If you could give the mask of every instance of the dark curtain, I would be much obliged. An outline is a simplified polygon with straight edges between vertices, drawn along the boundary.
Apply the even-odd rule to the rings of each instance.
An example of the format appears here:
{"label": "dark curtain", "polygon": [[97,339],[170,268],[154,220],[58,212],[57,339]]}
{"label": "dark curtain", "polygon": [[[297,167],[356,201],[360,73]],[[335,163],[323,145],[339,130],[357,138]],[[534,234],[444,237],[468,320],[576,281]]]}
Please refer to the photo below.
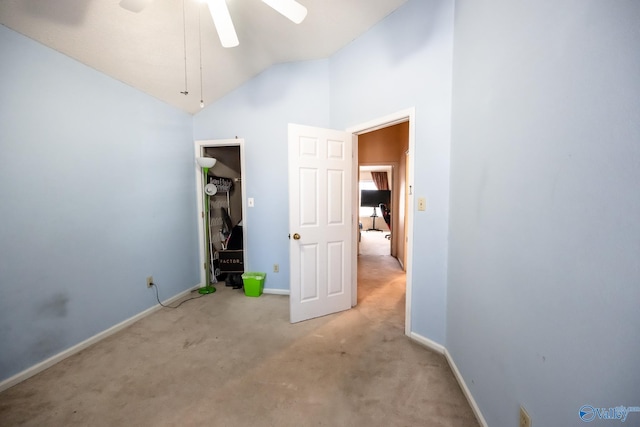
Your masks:
{"label": "dark curtain", "polygon": [[371,172],[373,181],[376,186],[377,190],[389,190],[388,180],[387,176],[387,172],[377,172],[373,171],[375,172]]}

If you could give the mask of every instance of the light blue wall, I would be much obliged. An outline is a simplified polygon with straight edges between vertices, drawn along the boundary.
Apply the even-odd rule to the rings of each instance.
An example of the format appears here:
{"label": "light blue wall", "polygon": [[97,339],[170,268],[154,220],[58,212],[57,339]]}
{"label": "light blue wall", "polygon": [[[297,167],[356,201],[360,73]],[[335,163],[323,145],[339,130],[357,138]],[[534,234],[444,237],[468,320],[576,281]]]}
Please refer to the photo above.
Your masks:
{"label": "light blue wall", "polygon": [[153,275],[161,290],[161,297],[167,298],[199,283],[193,166],[192,120],[190,116],[18,34],[0,25],[0,252],[0,380],[5,379],[102,331],[156,304],[155,294],[144,285],[146,276]]}
{"label": "light blue wall", "polygon": [[[220,100],[204,109],[194,117],[194,134],[196,140],[238,138],[245,138],[245,169],[242,173],[247,197],[255,198],[255,207],[247,209],[245,223],[247,238],[248,270],[267,272],[265,287],[276,289],[289,289],[288,163],[287,127],[289,122],[324,127],[329,126],[329,81],[328,60],[313,61],[281,64],[270,68]],[[280,265],[280,273],[271,272],[275,263]]]}
{"label": "light blue wall", "polygon": [[[535,426],[581,426],[577,411],[584,403],[599,407],[640,406],[640,83],[640,3],[634,0],[492,1],[462,0],[456,2],[453,118],[447,346],[490,426],[517,426],[519,403],[527,407]],[[640,425],[640,413],[630,415],[625,425]],[[591,425],[613,425],[619,421],[601,421]]]}
{"label": "light blue wall", "polygon": [[446,329],[446,302],[448,210],[452,56],[453,52],[453,2],[446,0],[410,0],[409,2],[331,58],[331,124],[333,128],[344,129],[410,107],[415,107],[415,162],[413,186],[415,197],[426,197],[428,210],[414,213],[413,252],[412,279],[413,283],[412,306],[412,331],[444,345]]}

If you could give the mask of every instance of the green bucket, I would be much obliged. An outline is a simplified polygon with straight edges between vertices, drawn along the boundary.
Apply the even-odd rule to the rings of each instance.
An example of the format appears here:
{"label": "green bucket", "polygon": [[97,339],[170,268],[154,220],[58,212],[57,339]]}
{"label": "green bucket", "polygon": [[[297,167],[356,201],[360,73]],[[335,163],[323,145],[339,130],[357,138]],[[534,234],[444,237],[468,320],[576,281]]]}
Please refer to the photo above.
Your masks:
{"label": "green bucket", "polygon": [[244,287],[244,292],[246,296],[255,297],[259,297],[263,292],[264,284],[266,273],[256,272],[247,272],[242,274],[242,276]]}

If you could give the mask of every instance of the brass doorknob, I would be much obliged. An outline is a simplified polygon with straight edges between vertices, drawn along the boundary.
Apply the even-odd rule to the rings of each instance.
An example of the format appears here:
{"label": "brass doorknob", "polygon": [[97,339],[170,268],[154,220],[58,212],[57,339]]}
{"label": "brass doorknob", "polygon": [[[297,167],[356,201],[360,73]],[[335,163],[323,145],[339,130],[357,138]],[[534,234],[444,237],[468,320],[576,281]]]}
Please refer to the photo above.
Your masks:
{"label": "brass doorknob", "polygon": [[294,233],[293,237],[295,241],[296,240],[299,240],[301,237],[298,233]]}

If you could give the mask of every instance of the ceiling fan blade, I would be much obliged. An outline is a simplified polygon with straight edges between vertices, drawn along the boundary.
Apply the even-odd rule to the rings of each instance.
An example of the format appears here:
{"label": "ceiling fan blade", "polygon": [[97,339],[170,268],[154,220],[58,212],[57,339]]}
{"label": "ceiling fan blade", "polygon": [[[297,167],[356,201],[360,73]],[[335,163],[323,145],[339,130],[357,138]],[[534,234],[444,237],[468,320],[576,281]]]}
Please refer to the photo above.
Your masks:
{"label": "ceiling fan blade", "polygon": [[142,11],[146,6],[150,4],[153,0],[121,0],[119,4],[121,7],[135,13]]}
{"label": "ceiling fan blade", "polygon": [[265,3],[281,14],[297,24],[300,24],[305,18],[307,14],[307,10],[306,7],[294,0],[261,0]]}
{"label": "ceiling fan blade", "polygon": [[220,40],[223,47],[228,48],[238,46],[239,42],[230,14],[225,0],[206,0],[216,28]]}

